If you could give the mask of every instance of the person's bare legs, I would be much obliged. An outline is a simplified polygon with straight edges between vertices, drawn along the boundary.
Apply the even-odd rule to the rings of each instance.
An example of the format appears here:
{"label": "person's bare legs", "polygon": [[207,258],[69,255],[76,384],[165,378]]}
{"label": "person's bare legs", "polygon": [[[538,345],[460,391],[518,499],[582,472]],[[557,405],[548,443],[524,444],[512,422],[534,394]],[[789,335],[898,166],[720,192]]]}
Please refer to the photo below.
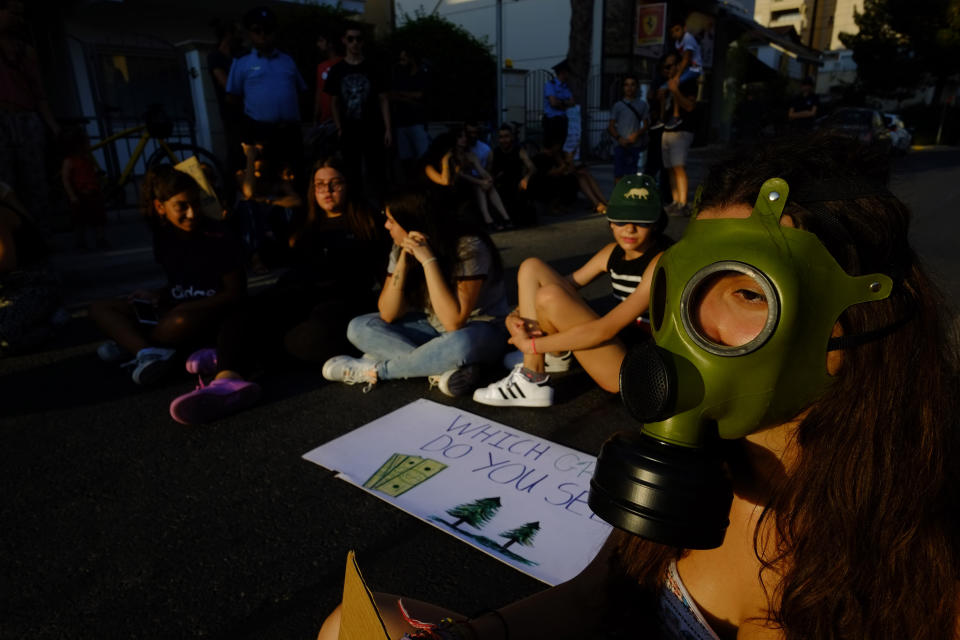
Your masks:
{"label": "person's bare legs", "polygon": [[581,190],[591,201],[598,212],[605,213],[606,201],[600,188],[596,181],[585,167],[576,171],[577,180]]}
{"label": "person's bare legs", "polygon": [[669,167],[667,168],[672,200],[675,203],[679,203],[679,195],[677,185],[677,177],[675,167]]}
{"label": "person's bare legs", "polygon": [[687,205],[688,179],[687,174],[683,165],[679,165],[671,169],[675,176],[674,180],[676,187],[675,201],[683,205]]}
{"label": "person's bare legs", "polygon": [[[539,289],[545,286],[553,286],[563,289],[571,298],[579,298],[579,294],[571,282],[539,258],[528,258],[519,266],[517,279],[518,283],[518,312],[523,319],[540,322],[537,313],[537,297]],[[543,372],[545,369],[544,354],[524,354],[524,367],[536,372]]]}
{"label": "person's bare legs", "polygon": [[[395,595],[379,592],[373,592],[374,599],[390,638],[394,640],[398,640],[406,633],[411,633],[415,631],[400,615],[397,602],[401,597]],[[467,619],[463,615],[419,600],[402,597],[404,606],[411,617],[418,620],[436,623],[442,619],[448,617],[455,619]],[[325,620],[318,635],[317,640],[337,640],[339,635],[342,605],[338,606]]]}
{"label": "person's bare legs", "polygon": [[480,211],[484,221],[487,225],[492,225],[494,221],[491,216],[489,211],[486,194],[480,186],[475,186],[474,188],[475,194]]}
{"label": "person's bare legs", "polygon": [[[594,320],[600,316],[579,296],[571,296],[567,290],[561,286],[551,284],[538,288],[536,296],[537,318],[543,331],[548,334],[558,333]],[[619,392],[619,374],[621,365],[626,353],[624,346],[616,339],[612,339],[593,348],[573,351],[573,355],[577,358],[583,368],[599,386],[611,393]]]}
{"label": "person's bare legs", "polygon": [[215,308],[193,309],[183,309],[175,307],[160,317],[158,324],[153,327],[149,334],[149,342],[166,346],[173,346],[185,344],[205,333],[212,332],[216,324],[222,317],[223,313],[221,309]]}
{"label": "person's bare legs", "polygon": [[95,301],[90,307],[89,316],[104,335],[113,340],[121,347],[130,353],[135,354],[140,350],[151,346],[144,334],[143,327],[137,320],[132,305],[124,299]]}
{"label": "person's bare legs", "polygon": [[487,194],[490,202],[503,218],[508,223],[512,224],[512,220],[506,211],[498,192],[495,188],[491,187]]}

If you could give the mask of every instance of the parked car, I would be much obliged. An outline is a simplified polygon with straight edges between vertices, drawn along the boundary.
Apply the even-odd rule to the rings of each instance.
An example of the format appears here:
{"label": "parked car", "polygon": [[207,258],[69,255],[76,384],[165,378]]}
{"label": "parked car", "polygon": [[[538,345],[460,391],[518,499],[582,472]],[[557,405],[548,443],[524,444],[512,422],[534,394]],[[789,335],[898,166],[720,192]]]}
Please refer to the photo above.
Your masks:
{"label": "parked car", "polygon": [[887,113],[884,115],[885,123],[890,134],[892,148],[895,152],[903,154],[907,153],[912,143],[912,134],[906,127],[899,115]]}
{"label": "parked car", "polygon": [[880,112],[870,108],[861,108],[845,107],[837,110],[823,120],[822,127],[847,135],[869,145],[877,145],[889,150],[891,146],[891,135]]}

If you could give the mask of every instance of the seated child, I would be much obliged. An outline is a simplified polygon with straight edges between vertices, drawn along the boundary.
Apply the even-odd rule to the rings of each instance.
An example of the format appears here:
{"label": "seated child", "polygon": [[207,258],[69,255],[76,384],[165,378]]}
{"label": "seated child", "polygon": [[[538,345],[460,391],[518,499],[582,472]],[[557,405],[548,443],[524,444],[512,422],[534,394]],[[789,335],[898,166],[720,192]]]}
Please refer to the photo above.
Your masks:
{"label": "seated child", "polygon": [[203,217],[199,212],[200,188],[192,177],[166,164],[148,170],[141,189],[141,210],[153,233],[154,258],[167,276],[168,284],[159,290],[139,290],[121,298],[94,302],[90,309],[90,317],[110,340],[100,345],[96,353],[103,361],[132,367],[132,380],[138,384],[149,384],[159,379],[170,367],[177,348],[191,346],[214,334],[228,308],[246,294],[246,282],[239,241],[226,225]]}
{"label": "seated child", "polygon": [[[649,305],[650,281],[659,256],[673,241],[662,233],[666,225],[659,193],[652,178],[645,175],[626,176],[615,187],[607,212],[607,216],[615,241],[604,247],[579,269],[565,278],[538,258],[527,259],[521,264],[518,274],[518,309],[506,319],[510,340],[523,354],[523,358],[504,379],[475,391],[473,399],[486,405],[544,407],[553,404],[554,391],[548,384],[544,354],[571,351],[590,376],[605,390],[617,393],[620,365],[626,353],[626,345],[646,338],[644,315]],[[600,315],[576,292],[604,272],[609,273],[617,305],[605,315]]]}

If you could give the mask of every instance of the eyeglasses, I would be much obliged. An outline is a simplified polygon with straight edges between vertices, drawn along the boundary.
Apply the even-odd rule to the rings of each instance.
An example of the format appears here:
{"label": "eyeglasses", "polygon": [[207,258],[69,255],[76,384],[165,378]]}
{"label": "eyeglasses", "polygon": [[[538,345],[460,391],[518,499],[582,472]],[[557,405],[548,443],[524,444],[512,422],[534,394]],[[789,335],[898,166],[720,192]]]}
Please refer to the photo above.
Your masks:
{"label": "eyeglasses", "polygon": [[361,35],[346,35],[345,39],[347,43],[359,42],[363,42],[363,36]]}
{"label": "eyeglasses", "polygon": [[340,192],[344,190],[346,186],[346,181],[339,179],[334,179],[327,182],[323,181],[315,181],[314,185],[317,191],[321,191]]}

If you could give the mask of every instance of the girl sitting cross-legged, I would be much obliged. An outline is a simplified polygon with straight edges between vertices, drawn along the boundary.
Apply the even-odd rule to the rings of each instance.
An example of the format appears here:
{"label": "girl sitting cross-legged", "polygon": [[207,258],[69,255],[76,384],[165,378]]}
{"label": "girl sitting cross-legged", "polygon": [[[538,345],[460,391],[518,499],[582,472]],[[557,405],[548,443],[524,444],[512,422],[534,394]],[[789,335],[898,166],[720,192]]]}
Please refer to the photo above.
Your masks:
{"label": "girl sitting cross-legged", "polygon": [[[550,364],[562,371],[569,365],[562,360],[545,362],[545,354],[572,352],[590,376],[605,390],[617,393],[620,366],[628,345],[648,337],[644,316],[649,305],[650,278],[660,255],[673,241],[662,233],[667,220],[663,213],[659,193],[652,178],[645,175],[627,176],[616,185],[606,214],[615,241],[604,247],[579,269],[565,278],[537,257],[528,259],[521,264],[518,274],[518,309],[507,318],[506,324],[511,336],[510,341],[522,352],[522,361],[517,360],[510,374],[502,380],[475,391],[473,400],[485,404],[499,406],[545,407],[553,404],[554,390],[548,385]],[[610,276],[616,307],[600,316],[576,291],[605,272]]]}
{"label": "girl sitting cross-legged", "polygon": [[462,395],[472,389],[479,373],[478,363],[500,361],[506,337],[502,322],[508,311],[499,252],[485,232],[470,228],[456,216],[438,209],[422,191],[404,190],[387,199],[384,224],[394,243],[387,268],[388,274],[378,301],[378,312],[355,317],[348,326],[347,337],[364,355],[363,359],[338,355],[324,363],[323,374],[328,380],[364,384],[369,388],[379,380],[428,376],[445,395]]}

